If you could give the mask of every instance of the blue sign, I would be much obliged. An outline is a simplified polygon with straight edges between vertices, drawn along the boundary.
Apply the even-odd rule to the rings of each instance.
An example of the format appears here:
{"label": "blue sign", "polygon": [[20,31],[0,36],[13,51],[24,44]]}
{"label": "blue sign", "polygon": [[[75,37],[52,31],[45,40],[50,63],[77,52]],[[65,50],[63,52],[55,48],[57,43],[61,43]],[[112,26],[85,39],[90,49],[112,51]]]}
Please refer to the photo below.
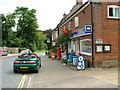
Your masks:
{"label": "blue sign", "polygon": [[70,37],[77,37],[90,33],[91,35],[92,31],[92,26],[90,25],[88,26],[87,24],[87,28],[83,28],[72,33],[71,33]]}
{"label": "blue sign", "polygon": [[92,25],[86,25],[85,28],[85,32],[87,33],[91,33],[92,31]]}
{"label": "blue sign", "polygon": [[78,58],[78,62],[77,67],[78,70],[85,69],[84,60],[84,58],[81,54]]}

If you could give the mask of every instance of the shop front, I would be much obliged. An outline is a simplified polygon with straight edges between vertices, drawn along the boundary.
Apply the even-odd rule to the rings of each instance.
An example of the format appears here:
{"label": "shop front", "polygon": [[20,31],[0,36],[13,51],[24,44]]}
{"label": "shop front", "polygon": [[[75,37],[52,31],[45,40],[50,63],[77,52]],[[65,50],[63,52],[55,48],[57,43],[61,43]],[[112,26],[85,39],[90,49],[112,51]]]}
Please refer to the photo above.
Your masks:
{"label": "shop front", "polygon": [[83,29],[77,30],[77,31],[72,33],[70,39],[71,37],[71,43],[69,45],[69,49],[72,49],[74,53],[74,55],[83,55],[85,60],[88,60],[89,62],[90,68],[92,63],[91,61],[92,51],[92,43],[91,36],[91,32],[87,33],[85,32],[85,28],[81,28]]}

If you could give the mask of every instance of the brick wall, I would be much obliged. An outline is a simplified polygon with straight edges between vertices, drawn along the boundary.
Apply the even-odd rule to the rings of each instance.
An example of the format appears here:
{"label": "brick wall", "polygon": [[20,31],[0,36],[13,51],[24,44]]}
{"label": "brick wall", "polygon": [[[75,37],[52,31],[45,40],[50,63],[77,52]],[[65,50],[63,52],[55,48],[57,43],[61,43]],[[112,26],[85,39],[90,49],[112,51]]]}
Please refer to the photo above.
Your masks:
{"label": "brick wall", "polygon": [[[108,2],[104,2],[100,3],[94,3],[92,8],[93,14],[92,12],[93,16],[94,31],[93,35],[94,37],[93,41],[94,41],[93,51],[94,49],[94,59],[95,57],[94,63],[95,67],[106,67],[117,66],[118,55],[119,57],[120,55],[117,54],[120,53],[120,51],[117,50],[120,50],[120,39],[118,42],[118,37],[120,34],[120,20],[116,19],[110,19],[106,17],[108,16],[107,13],[108,13],[107,9],[108,5],[118,5],[118,3],[117,2],[111,3],[113,2],[107,3]],[[71,28],[72,32],[75,32],[76,30],[80,30],[80,29],[85,27],[85,25],[91,25],[91,5],[88,5],[87,7],[83,9],[83,11],[77,14],[71,19]],[[97,40],[100,39],[104,42],[101,44],[111,44],[111,52],[107,53],[96,53],[95,50],[96,40]],[[92,60],[91,56],[83,55],[85,58],[85,59],[89,60],[89,62],[90,68],[92,64]],[[90,35],[86,35],[84,36],[78,37],[80,40],[85,39],[91,39],[92,36]],[[75,17],[79,17],[79,26],[77,27],[75,27]],[[61,26],[60,31],[61,29],[60,33],[64,28],[64,26],[67,28],[68,28],[68,24],[70,21],[69,21],[65,23],[65,25]],[[73,38],[75,39],[70,39],[73,40],[78,38]]]}
{"label": "brick wall", "polygon": [[98,66],[101,64],[102,64],[102,67],[108,67],[115,66],[117,65],[118,55],[118,21],[120,20],[112,19],[107,18],[108,15],[106,14],[108,13],[107,8],[108,5],[118,5],[118,3],[104,3],[106,2],[102,3],[102,8],[100,8],[101,10],[100,9],[101,14],[99,13],[97,9],[95,9],[94,18],[95,16],[94,20],[95,18],[95,27],[94,25],[95,30],[94,37],[95,35],[95,40],[97,39],[101,39],[103,40],[103,44],[111,44],[111,52],[109,53],[95,53],[95,65]]}
{"label": "brick wall", "polygon": [[18,53],[19,52],[19,48],[17,47],[3,47],[1,48],[9,53]]}

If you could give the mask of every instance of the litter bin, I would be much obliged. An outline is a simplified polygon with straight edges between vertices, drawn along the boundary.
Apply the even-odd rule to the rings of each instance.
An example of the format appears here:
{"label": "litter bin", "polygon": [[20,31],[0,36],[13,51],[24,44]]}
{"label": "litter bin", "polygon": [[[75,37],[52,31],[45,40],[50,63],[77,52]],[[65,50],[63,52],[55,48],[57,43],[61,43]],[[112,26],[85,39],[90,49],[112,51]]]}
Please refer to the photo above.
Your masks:
{"label": "litter bin", "polygon": [[88,68],[88,63],[89,65],[88,61],[89,60],[84,60],[85,68]]}

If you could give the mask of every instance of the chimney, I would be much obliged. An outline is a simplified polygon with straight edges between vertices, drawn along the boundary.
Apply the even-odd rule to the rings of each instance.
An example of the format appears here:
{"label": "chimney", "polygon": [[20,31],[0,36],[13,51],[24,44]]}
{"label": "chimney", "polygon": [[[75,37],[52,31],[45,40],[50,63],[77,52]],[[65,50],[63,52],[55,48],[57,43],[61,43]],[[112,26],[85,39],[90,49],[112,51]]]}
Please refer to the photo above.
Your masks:
{"label": "chimney", "polygon": [[66,17],[67,16],[64,11],[63,17]]}
{"label": "chimney", "polygon": [[82,5],[82,0],[76,0],[76,5]]}

